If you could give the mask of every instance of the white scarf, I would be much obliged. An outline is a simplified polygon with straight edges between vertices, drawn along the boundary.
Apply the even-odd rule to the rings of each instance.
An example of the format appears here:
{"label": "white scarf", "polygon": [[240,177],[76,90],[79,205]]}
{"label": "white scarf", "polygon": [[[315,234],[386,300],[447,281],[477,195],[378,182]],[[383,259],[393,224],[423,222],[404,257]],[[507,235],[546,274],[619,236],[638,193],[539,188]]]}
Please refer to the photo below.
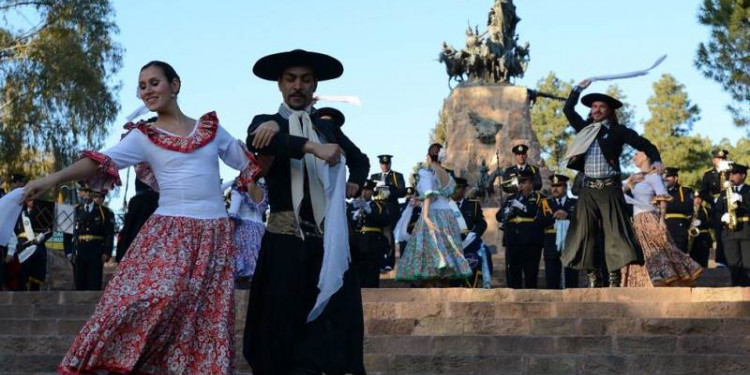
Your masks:
{"label": "white scarf", "polygon": [[585,127],[580,131],[576,135],[569,147],[565,159],[569,159],[575,156],[583,154],[587,152],[592,142],[596,140],[598,133],[605,122],[595,122]]}
{"label": "white scarf", "polygon": [[[317,158],[312,154],[308,153],[301,160],[295,159],[290,159],[292,201],[295,218],[299,222],[299,212],[304,193],[304,170],[307,170],[310,195],[315,222],[319,230],[322,230],[321,225],[324,218],[327,205],[326,195],[324,187],[328,174],[328,166],[325,161]],[[303,137],[313,142],[321,143],[308,112],[299,110],[294,110],[290,108],[284,103],[283,105],[291,112],[288,119],[289,123],[289,134],[294,136]]]}

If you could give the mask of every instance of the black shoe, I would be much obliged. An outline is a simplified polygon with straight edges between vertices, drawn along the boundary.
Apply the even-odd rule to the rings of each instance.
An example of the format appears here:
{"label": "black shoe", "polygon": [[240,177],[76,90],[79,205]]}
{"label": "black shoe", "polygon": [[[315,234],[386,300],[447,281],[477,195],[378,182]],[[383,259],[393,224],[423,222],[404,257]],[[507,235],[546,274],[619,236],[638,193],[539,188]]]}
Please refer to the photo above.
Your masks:
{"label": "black shoe", "polygon": [[621,274],[619,270],[612,272],[609,273],[609,286],[610,288],[619,287],[621,286]]}

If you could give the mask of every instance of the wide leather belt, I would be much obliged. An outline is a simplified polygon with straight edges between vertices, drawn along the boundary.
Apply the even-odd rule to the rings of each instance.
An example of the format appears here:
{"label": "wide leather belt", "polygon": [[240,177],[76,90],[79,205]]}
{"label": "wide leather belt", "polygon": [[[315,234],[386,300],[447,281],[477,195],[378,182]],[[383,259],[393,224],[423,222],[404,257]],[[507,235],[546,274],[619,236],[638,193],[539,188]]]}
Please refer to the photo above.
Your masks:
{"label": "wide leather belt", "polygon": [[665,215],[665,219],[687,219],[691,218],[691,215],[682,214],[678,213],[668,213]]}
{"label": "wide leather belt", "polygon": [[86,241],[103,240],[104,238],[104,236],[92,235],[79,235],[78,238],[79,241]]}
{"label": "wide leather belt", "polygon": [[617,186],[619,184],[619,180],[614,177],[609,177],[605,178],[585,178],[584,182],[584,186],[590,188],[599,189],[603,189],[609,187]]}

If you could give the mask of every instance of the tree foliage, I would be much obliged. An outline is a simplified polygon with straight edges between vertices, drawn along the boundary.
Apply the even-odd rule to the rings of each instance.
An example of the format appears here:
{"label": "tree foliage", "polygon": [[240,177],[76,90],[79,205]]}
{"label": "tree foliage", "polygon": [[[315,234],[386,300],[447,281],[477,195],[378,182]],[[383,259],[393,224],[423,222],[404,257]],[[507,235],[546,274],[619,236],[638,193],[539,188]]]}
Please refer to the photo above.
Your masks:
{"label": "tree foliage", "polygon": [[438,121],[435,126],[430,132],[430,143],[438,143],[445,146],[448,138],[447,117],[443,110],[438,113]]}
{"label": "tree foliage", "polygon": [[[121,67],[122,48],[111,37],[119,31],[113,21],[113,10],[108,0],[0,0],[0,12],[7,18],[23,13],[30,13],[40,22],[35,26],[17,29],[7,23],[0,31],[0,171],[24,170],[27,154],[42,154],[51,158],[50,167],[59,168],[75,160],[79,151],[84,148],[100,148],[108,132],[108,126],[115,118],[119,109],[115,94],[119,87],[119,82],[113,82],[114,75]],[[26,167],[27,172],[47,172],[30,170]]]}
{"label": "tree foliage", "polygon": [[728,105],[736,126],[745,126],[750,125],[750,0],[704,0],[698,16],[699,22],[710,28],[710,39],[705,43],[700,43],[695,61],[696,65],[705,76],[721,84],[724,90],[728,92],[735,103]]}
{"label": "tree foliage", "polygon": [[[541,154],[547,166],[559,172],[565,172],[566,162],[564,158],[570,141],[575,132],[569,124],[562,111],[564,102],[539,97],[535,102],[530,111],[532,127],[536,134],[539,141]],[[538,92],[567,98],[572,86],[572,81],[566,82],[556,77],[555,72],[550,72],[546,77],[538,81],[536,88]]]}

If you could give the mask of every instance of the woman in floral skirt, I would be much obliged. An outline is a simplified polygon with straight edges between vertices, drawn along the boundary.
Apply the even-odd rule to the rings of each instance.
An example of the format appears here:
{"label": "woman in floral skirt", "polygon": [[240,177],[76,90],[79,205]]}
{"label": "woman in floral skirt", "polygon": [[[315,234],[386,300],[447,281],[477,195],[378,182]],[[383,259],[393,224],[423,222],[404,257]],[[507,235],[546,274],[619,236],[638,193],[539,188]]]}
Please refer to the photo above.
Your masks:
{"label": "woman in floral skirt", "polygon": [[243,185],[238,177],[232,186],[230,194],[230,205],[228,209],[228,216],[235,220],[235,242],[238,248],[235,273],[236,286],[240,289],[249,289],[249,284],[255,270],[262,238],[265,232],[263,216],[268,205],[266,187],[262,182],[256,183],[252,182],[247,186]]}
{"label": "woman in floral skirt", "polygon": [[407,281],[421,281],[423,286],[429,286],[446,285],[446,281],[450,279],[463,279],[471,275],[471,270],[468,263],[462,254],[461,230],[453,211],[449,205],[449,200],[455,188],[455,183],[453,179],[441,165],[445,157],[445,152],[440,144],[432,144],[428,150],[428,167],[419,169],[418,176],[417,189],[422,201],[422,210],[421,215],[415,226],[397,267],[396,279]]}
{"label": "woman in floral skirt", "polygon": [[684,286],[689,285],[704,271],[701,266],[676,247],[667,230],[665,219],[666,206],[671,197],[667,192],[661,176],[652,170],[649,158],[642,152],[637,152],[634,157],[634,163],[641,170],[629,178],[623,188],[627,192],[632,193],[626,196],[626,200],[633,205],[634,214],[633,219],[633,228],[644,255],[645,265],[632,264],[622,269],[622,287]]}
{"label": "woman in floral skirt", "polygon": [[26,198],[32,198],[66,181],[87,179],[93,188],[120,184],[118,170],[135,164],[140,179],[160,192],[159,207],[140,230],[105,290],[94,313],[81,330],[57,370],[62,374],[232,374],[234,370],[234,264],[236,252],[233,235],[233,224],[227,216],[220,189],[219,160],[240,171],[243,184],[253,181],[260,170],[254,158],[220,126],[216,114],[212,111],[195,120],[182,113],[176,99],[182,83],[172,67],[166,63],[155,61],[147,64],[140,71],[138,93],[145,106],[159,116],[154,119],[126,125],[127,132],[117,145],[102,152],[85,151],[82,159],[65,169],[29,183],[26,188]]}

